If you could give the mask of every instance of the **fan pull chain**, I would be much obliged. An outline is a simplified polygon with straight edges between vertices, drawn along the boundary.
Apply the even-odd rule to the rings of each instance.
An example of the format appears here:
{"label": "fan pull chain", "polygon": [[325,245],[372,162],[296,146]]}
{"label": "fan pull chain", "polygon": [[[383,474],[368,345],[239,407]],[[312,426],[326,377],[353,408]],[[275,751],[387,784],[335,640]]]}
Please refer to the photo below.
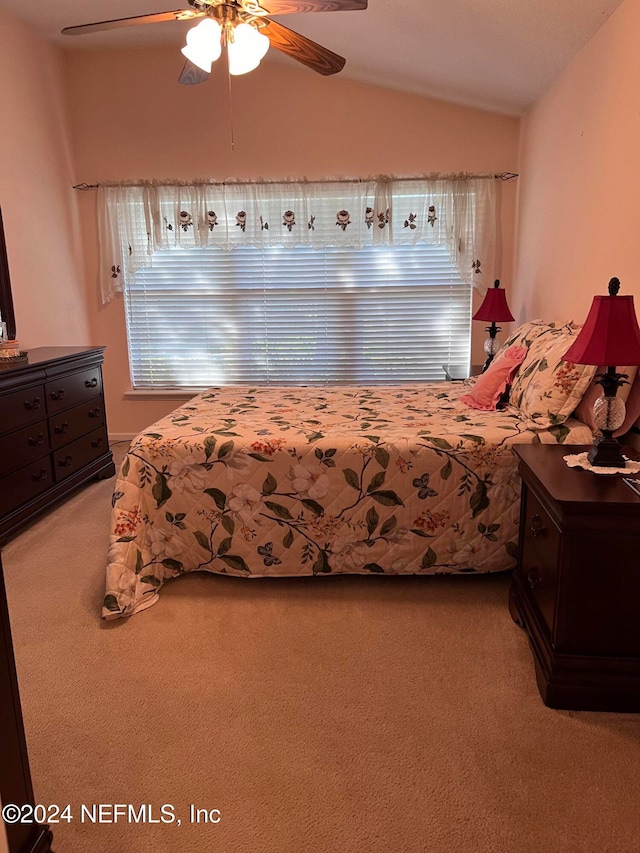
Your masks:
{"label": "fan pull chain", "polygon": [[232,153],[234,150],[234,134],[233,115],[232,92],[231,75],[228,71],[228,85],[229,99],[230,121],[230,127],[231,149]]}

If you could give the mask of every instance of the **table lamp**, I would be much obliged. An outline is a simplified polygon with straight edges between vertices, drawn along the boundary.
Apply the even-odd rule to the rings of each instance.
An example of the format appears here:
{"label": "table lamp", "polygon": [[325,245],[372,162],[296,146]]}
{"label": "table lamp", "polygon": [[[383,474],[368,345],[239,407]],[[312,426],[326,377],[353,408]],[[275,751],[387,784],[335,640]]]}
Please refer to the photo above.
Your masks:
{"label": "table lamp", "polygon": [[495,280],[493,288],[488,289],[482,304],[473,316],[473,320],[482,320],[490,323],[486,330],[489,334],[484,343],[484,351],[487,356],[482,372],[486,371],[500,347],[496,338],[497,332],[502,329],[496,323],[501,322],[509,322],[514,320],[507,304],[505,290],[500,288],[500,280]]}
{"label": "table lamp", "polygon": [[616,372],[616,365],[640,365],[640,332],[634,308],[633,296],[619,296],[620,280],[614,277],[609,282],[609,296],[596,295],[584,325],[575,341],[563,357],[565,361],[576,364],[605,365],[607,372],[598,374],[595,381],[603,387],[604,395],[598,398],[594,405],[594,422],[603,435],[594,439],[594,444],[588,454],[588,461],[594,466],[625,467],[625,460],[618,440],[613,437],[613,432],[623,424],[625,417],[625,402],[616,396],[618,387],[628,382],[627,375]]}

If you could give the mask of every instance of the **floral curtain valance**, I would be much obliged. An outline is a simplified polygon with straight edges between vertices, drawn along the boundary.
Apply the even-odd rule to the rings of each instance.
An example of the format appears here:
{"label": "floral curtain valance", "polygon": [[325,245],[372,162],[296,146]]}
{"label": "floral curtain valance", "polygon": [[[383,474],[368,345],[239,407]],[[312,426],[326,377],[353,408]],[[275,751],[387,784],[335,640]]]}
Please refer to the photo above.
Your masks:
{"label": "floral curtain valance", "polygon": [[100,281],[102,302],[107,304],[122,287],[122,272],[133,275],[140,268],[152,265],[154,251],[171,248],[214,247],[228,251],[241,246],[294,248],[301,245],[319,249],[331,246],[361,248],[370,246],[412,244],[421,241],[446,247],[464,282],[483,289],[493,280],[495,232],[495,181],[468,175],[442,178],[324,182],[151,184],[99,186],[98,217],[100,252]]}

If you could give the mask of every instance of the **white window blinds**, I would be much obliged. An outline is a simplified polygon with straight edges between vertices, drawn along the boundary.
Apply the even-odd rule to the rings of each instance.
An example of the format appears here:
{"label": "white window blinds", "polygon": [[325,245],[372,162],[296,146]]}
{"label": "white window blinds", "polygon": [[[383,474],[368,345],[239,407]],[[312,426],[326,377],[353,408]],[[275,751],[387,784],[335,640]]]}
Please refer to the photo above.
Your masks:
{"label": "white window blinds", "polygon": [[420,243],[392,246],[296,248],[241,246],[231,249],[170,246],[153,252],[152,263],[125,277],[125,303],[133,388],[200,388],[213,385],[257,383],[292,384],[340,383],[347,384],[394,383],[442,378],[442,363],[468,365],[470,349],[471,285],[462,281],[446,247]]}

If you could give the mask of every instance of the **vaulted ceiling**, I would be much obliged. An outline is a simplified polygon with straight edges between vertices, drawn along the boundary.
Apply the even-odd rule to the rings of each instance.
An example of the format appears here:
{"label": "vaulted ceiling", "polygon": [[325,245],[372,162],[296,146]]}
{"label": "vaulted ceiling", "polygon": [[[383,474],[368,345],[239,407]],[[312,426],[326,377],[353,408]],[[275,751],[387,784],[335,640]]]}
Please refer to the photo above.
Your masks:
{"label": "vaulted ceiling", "polygon": [[[347,58],[343,76],[358,81],[514,115],[522,114],[581,49],[623,0],[370,0],[366,11],[286,15],[274,19]],[[186,0],[44,0],[0,0],[0,5],[11,10],[48,38],[68,50],[86,50],[109,47],[131,47],[162,43],[182,46],[188,24],[173,21],[72,37],[59,34],[62,27],[189,7]],[[287,62],[300,68],[294,61],[271,50],[264,62]]]}

